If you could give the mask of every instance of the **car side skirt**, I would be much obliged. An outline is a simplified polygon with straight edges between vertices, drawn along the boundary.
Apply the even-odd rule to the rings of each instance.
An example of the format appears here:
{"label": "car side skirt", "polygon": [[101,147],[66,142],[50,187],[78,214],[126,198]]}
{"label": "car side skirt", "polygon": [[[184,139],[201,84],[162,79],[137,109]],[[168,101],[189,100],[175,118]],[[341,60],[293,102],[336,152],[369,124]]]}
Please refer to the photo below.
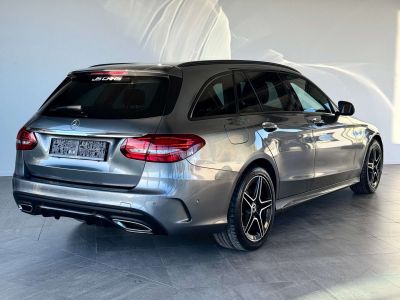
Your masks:
{"label": "car side skirt", "polygon": [[325,195],[330,193],[350,186],[360,181],[360,177],[356,177],[348,180],[343,181],[330,186],[319,189],[314,190],[304,193],[292,196],[285,198],[279,199],[276,204],[276,210],[282,210],[286,209],[290,207],[312,199],[318,197]]}

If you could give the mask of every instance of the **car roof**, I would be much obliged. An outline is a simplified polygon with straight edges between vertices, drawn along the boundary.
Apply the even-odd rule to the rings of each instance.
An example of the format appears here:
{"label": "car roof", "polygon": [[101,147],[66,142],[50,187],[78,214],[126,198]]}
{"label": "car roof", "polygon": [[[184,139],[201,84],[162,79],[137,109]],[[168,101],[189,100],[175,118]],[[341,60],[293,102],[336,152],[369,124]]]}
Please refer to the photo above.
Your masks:
{"label": "car roof", "polygon": [[123,69],[126,70],[163,73],[175,73],[181,69],[212,68],[213,70],[218,69],[219,71],[228,70],[235,68],[244,68],[249,69],[256,67],[266,69],[270,68],[276,70],[278,69],[286,71],[300,73],[300,72],[293,68],[285,65],[270,62],[247,60],[203,60],[199,61],[194,61],[175,63],[152,64],[132,63],[111,63],[94,65],[82,70],[78,70],[77,72],[87,72],[101,70],[119,70]]}
{"label": "car roof", "polygon": [[200,61],[193,61],[181,63],[176,66],[183,68],[186,67],[205,66],[209,66],[222,65],[228,67],[239,67],[260,66],[265,68],[266,67],[277,67],[293,71],[298,72],[297,70],[291,67],[277,63],[261,61],[247,60],[204,60]]}

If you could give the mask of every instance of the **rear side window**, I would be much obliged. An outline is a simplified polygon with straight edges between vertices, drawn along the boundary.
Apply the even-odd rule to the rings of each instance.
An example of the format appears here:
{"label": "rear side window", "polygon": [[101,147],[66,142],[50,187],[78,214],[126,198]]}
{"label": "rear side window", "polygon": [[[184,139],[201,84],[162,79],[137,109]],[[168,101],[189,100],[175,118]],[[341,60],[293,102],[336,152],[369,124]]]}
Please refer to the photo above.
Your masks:
{"label": "rear side window", "polygon": [[93,82],[92,77],[86,76],[80,76],[66,82],[46,103],[41,110],[42,115],[62,117],[96,118],[103,119],[132,119],[159,116],[163,115],[168,88],[168,79],[160,77],[124,77],[122,81]]}
{"label": "rear side window", "polygon": [[271,72],[267,72],[251,71],[246,73],[255,89],[264,111],[268,112],[271,111],[300,111],[301,107],[299,103],[293,98],[285,87],[278,74]]}
{"label": "rear side window", "polygon": [[229,74],[218,77],[210,82],[203,91],[200,96],[197,102],[193,111],[192,116],[194,118],[232,114],[236,114],[236,106],[234,94],[232,74]]}
{"label": "rear side window", "polygon": [[242,113],[261,112],[262,110],[259,102],[253,88],[250,83],[247,79],[243,72],[235,72],[234,75],[235,78],[236,92],[239,105],[239,111]]}

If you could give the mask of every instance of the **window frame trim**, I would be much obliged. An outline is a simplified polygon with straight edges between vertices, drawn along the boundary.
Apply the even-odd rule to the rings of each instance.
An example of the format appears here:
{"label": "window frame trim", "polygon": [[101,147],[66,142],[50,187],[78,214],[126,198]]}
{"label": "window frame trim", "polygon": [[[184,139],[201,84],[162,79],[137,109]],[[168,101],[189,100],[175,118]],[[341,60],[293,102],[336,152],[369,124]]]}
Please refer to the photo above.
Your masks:
{"label": "window frame trim", "polygon": [[[337,110],[337,107],[330,97],[311,80],[304,76],[303,74],[280,70],[258,69],[247,69],[249,68],[241,69],[243,68],[237,69],[236,68],[231,70],[221,72],[214,75],[207,79],[197,93],[191,106],[188,113],[188,120],[192,121],[212,119],[219,119],[223,118],[244,116],[255,115],[287,114],[301,114],[305,115],[316,114],[327,115],[331,116],[336,114]],[[287,75],[294,75],[299,77],[314,84],[320,91],[328,100],[331,107],[331,112],[307,112],[303,110],[295,111],[287,111],[283,110],[277,111],[266,111],[261,103],[257,93],[256,93],[253,85],[248,77],[246,72],[274,73],[277,74],[280,80],[283,84],[284,89],[289,93],[290,97],[293,97],[297,102],[301,103],[290,87],[284,81],[282,78],[282,74]],[[231,73],[234,87],[234,92],[236,104],[236,113],[232,114],[216,115],[212,116],[198,117],[192,117],[193,111],[200,97],[205,89],[210,83],[210,82],[219,77],[223,76]],[[243,72],[253,89],[261,107],[262,111],[258,112],[240,113],[239,108],[238,99],[236,93],[234,74],[235,71]]]}

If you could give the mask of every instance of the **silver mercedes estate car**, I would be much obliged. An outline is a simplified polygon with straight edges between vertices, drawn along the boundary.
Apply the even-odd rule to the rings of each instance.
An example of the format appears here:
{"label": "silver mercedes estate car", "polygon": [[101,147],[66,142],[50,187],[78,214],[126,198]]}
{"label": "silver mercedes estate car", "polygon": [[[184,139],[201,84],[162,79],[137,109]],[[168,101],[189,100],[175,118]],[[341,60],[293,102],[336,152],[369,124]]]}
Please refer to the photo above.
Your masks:
{"label": "silver mercedes estate car", "polygon": [[296,70],[286,66],[265,62],[228,60],[230,61],[201,61],[167,65],[111,64],[98,65],[70,73],[19,132],[16,141],[17,154],[13,184],[14,198],[20,210],[28,214],[59,218],[69,217],[85,221],[89,224],[112,224],[130,232],[150,234],[173,234],[203,230],[213,233],[217,243],[224,247],[242,250],[253,250],[261,246],[269,235],[276,211],[349,186],[357,194],[373,193],[379,185],[383,163],[382,139],[376,127],[352,117],[355,109],[350,102],[340,101],[336,104],[314,84]]}

